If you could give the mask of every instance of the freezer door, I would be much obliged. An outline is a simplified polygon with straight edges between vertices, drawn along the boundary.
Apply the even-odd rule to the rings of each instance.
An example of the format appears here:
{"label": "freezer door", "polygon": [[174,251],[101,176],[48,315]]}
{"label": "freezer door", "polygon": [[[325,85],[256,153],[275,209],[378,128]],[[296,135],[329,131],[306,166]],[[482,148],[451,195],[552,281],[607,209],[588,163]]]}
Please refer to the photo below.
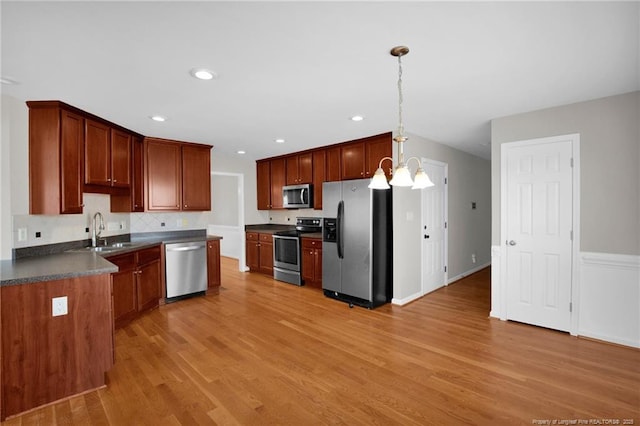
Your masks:
{"label": "freezer door", "polygon": [[[336,241],[323,241],[322,264],[322,277],[323,289],[341,293],[341,284],[342,264],[338,254],[337,238]],[[323,185],[323,217],[333,219],[334,224],[338,217],[338,208],[342,198],[342,186],[341,182],[325,182]]]}
{"label": "freezer door", "polygon": [[342,293],[370,301],[372,300],[371,276],[371,191],[368,187],[369,179],[342,181],[343,188],[342,192],[344,205],[343,210],[343,223],[342,236],[344,257],[342,267]]}

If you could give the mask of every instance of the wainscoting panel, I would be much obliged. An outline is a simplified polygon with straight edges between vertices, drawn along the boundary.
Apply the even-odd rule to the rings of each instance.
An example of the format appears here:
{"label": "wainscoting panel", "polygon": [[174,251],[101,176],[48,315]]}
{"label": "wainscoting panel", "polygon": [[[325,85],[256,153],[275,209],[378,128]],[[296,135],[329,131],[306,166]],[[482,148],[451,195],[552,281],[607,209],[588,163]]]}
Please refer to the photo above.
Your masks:
{"label": "wainscoting panel", "polygon": [[578,329],[578,334],[584,336],[619,344],[640,348],[640,256],[609,254],[603,253],[581,252],[580,257],[580,299]]}

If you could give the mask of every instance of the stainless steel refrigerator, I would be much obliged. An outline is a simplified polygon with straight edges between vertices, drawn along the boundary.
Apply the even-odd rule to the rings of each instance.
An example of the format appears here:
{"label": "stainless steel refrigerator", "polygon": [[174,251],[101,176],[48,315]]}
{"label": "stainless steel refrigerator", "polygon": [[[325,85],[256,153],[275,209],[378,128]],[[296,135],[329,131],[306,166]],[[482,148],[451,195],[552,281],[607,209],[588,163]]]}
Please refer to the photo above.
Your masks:
{"label": "stainless steel refrigerator", "polygon": [[393,262],[392,231],[392,190],[372,190],[368,188],[369,179],[333,182],[324,182],[323,187],[323,236],[322,275],[323,291],[326,296],[349,303],[350,307],[356,305],[371,308],[387,303],[392,299],[393,283],[392,266]]}

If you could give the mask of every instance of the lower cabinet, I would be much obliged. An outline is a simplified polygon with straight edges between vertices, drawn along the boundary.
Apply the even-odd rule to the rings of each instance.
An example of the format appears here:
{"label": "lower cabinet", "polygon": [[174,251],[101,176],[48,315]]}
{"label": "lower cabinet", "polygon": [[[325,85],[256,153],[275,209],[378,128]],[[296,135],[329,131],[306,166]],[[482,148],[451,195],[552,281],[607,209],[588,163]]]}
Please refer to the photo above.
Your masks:
{"label": "lower cabinet", "polygon": [[220,240],[209,240],[207,243],[207,275],[208,279],[207,294],[213,294],[218,293],[221,285],[220,251]]}
{"label": "lower cabinet", "polygon": [[119,267],[119,272],[112,274],[113,307],[115,328],[120,328],[135,318],[141,313],[159,306],[159,301],[161,297],[161,271],[160,254],[161,250],[160,245],[153,247],[106,258]]}
{"label": "lower cabinet", "polygon": [[315,238],[302,238],[302,278],[306,286],[318,288],[322,288],[322,240]]}
{"label": "lower cabinet", "polygon": [[263,274],[273,275],[273,238],[271,233],[246,232],[246,262],[251,271],[265,273]]}

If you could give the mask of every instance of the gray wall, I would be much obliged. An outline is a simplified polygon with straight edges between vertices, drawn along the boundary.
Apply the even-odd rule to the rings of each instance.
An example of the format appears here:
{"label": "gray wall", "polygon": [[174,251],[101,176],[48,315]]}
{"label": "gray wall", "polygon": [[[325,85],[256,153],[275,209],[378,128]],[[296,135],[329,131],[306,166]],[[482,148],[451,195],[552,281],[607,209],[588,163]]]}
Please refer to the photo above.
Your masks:
{"label": "gray wall", "polygon": [[[490,193],[491,170],[489,161],[414,135],[409,135],[410,139],[405,144],[405,159],[414,156],[441,161],[448,164],[449,183],[448,194],[449,209],[448,216],[449,234],[448,261],[448,274],[449,278],[458,276],[472,270],[477,266],[490,263],[491,191]],[[419,191],[408,188],[393,188],[394,258],[394,299],[404,299],[421,292],[421,199]],[[471,253],[477,254],[477,264],[472,264]],[[477,210],[471,210],[471,201],[477,202]],[[410,168],[415,171],[415,163],[411,162]],[[398,150],[394,143],[394,151]]]}
{"label": "gray wall", "polygon": [[640,254],[640,92],[635,92],[495,119],[492,124],[492,245],[500,245],[500,144],[508,142],[575,133],[580,134],[580,204],[581,222],[580,233],[581,251],[636,255]]}

